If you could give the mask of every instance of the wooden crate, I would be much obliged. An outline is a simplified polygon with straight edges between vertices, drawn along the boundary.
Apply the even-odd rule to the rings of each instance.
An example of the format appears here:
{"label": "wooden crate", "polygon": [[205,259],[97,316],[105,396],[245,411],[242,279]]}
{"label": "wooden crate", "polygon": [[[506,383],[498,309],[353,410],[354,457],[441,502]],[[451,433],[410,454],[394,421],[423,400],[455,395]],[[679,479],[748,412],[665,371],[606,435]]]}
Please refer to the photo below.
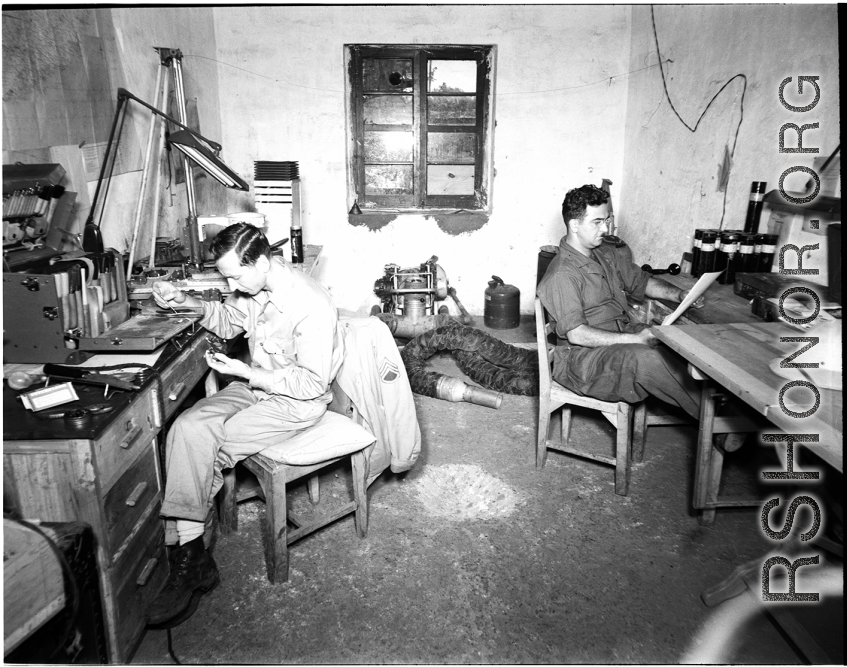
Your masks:
{"label": "wooden crate", "polygon": [[4,655],[12,650],[65,606],[64,582],[61,564],[50,543],[33,529],[8,519],[4,519]]}

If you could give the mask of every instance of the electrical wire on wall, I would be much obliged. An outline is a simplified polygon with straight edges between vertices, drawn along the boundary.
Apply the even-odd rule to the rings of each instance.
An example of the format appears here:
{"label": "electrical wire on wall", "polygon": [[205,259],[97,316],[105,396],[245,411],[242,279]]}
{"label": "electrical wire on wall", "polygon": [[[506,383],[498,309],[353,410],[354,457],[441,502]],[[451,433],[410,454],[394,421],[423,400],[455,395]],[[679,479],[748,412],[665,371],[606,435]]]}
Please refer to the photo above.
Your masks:
{"label": "electrical wire on wall", "polygon": [[[740,116],[733,142],[732,149],[729,154],[731,164],[734,156],[740,129],[744,115],[744,102],[747,86],[747,76],[742,73],[737,74],[728,79],[714,95],[703,110],[693,128],[684,120],[677,111],[669,95],[663,65],[660,70],[664,92],[672,110],[683,126],[691,132],[695,133],[704,116],[716,99],[735,79],[740,78],[743,82],[740,106]],[[658,60],[661,64],[662,60],[655,19],[654,5],[651,5],[651,19]],[[726,184],[724,191],[721,220],[718,228],[722,230],[725,218],[726,200],[729,187],[729,180],[731,172],[731,167],[727,166],[728,171]]]}

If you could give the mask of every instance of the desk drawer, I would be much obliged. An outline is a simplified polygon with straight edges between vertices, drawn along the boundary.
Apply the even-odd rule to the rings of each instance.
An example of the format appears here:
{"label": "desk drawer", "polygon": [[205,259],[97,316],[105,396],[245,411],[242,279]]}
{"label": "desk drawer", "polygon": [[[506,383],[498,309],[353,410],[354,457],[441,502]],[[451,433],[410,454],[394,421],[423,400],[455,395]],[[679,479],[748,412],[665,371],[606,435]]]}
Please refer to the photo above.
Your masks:
{"label": "desk drawer", "polygon": [[94,446],[101,492],[105,493],[123,473],[145,450],[149,449],[158,429],[155,417],[159,407],[155,405],[153,388],[151,386],[141,394],[134,403],[116,418],[104,434],[94,442]]}
{"label": "desk drawer", "polygon": [[155,452],[151,445],[121,476],[104,495],[103,506],[105,521],[105,530],[110,553],[114,553],[133,531],[137,522],[150,504],[159,494]]}
{"label": "desk drawer", "polygon": [[172,416],[188,394],[209,369],[204,357],[209,345],[204,336],[192,341],[190,346],[181,352],[176,360],[162,375],[163,399],[166,420]]}
{"label": "desk drawer", "polygon": [[111,610],[113,625],[117,639],[116,643],[121,662],[125,662],[140,639],[146,624],[145,617],[146,608],[160,591],[168,574],[167,552],[164,545],[164,534],[162,522],[158,515],[160,503],[156,502],[154,511],[147,516],[140,531],[131,541],[127,549],[122,555],[122,560],[109,574],[114,592],[114,606]]}

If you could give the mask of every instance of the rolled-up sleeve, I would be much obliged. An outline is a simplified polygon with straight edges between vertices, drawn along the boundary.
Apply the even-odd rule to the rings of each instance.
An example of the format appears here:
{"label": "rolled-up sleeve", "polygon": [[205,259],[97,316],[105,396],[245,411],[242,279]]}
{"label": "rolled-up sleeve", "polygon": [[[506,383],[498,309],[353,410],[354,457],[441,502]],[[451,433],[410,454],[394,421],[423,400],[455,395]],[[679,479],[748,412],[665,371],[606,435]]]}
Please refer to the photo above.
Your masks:
{"label": "rolled-up sleeve", "polygon": [[539,286],[538,295],[544,307],[556,321],[556,333],[561,338],[565,338],[569,331],[583,324],[588,324],[585,314],[585,309],[582,299],[579,278],[569,273],[561,273],[556,276],[556,280],[545,281]]}
{"label": "rolled-up sleeve", "polygon": [[293,328],[292,352],[293,363],[273,370],[254,367],[250,380],[250,386],[272,394],[282,395],[301,400],[308,400],[318,398],[326,394],[333,377],[333,352],[338,336],[338,321],[334,309],[327,306],[313,310],[304,316]]}

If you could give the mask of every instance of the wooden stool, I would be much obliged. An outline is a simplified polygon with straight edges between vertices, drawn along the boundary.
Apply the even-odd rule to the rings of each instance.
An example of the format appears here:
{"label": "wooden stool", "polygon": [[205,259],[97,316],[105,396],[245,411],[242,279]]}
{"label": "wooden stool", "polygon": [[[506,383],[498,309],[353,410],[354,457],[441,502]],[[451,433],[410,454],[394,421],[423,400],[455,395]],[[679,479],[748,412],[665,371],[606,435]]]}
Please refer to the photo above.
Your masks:
{"label": "wooden stool", "polygon": [[[368,522],[367,487],[368,462],[367,455],[376,438],[358,423],[359,418],[348,397],[333,383],[334,400],[318,423],[293,437],[243,460],[241,464],[258,478],[258,487],[236,489],[235,469],[224,471],[224,484],[219,494],[218,503],[221,530],[225,534],[238,529],[236,502],[258,496],[265,499],[264,544],[268,578],[272,584],[287,581],[289,567],[288,546],[301,538],[350,513],[354,513],[357,535],[366,537]],[[329,510],[308,522],[291,514],[287,506],[287,484],[308,475],[308,493],[313,504],[320,502],[317,471],[346,457],[350,457],[353,476],[353,500],[340,507]],[[293,524],[295,530],[289,531],[288,523]]]}
{"label": "wooden stool", "polygon": [[[536,329],[538,348],[540,381],[538,431],[536,455],[536,466],[542,469],[546,462],[547,450],[551,449],[593,460],[615,467],[615,494],[628,495],[631,455],[633,412],[645,409],[643,402],[635,408],[626,402],[608,402],[574,393],[552,379],[547,337],[553,329],[546,321],[544,310],[540,300],[535,298]],[[614,457],[593,454],[570,446],[571,409],[573,405],[599,410],[617,429]],[[562,409],[561,439],[549,439],[550,415],[558,409]],[[638,420],[646,428],[646,415]],[[640,446],[643,452],[643,435]]]}

